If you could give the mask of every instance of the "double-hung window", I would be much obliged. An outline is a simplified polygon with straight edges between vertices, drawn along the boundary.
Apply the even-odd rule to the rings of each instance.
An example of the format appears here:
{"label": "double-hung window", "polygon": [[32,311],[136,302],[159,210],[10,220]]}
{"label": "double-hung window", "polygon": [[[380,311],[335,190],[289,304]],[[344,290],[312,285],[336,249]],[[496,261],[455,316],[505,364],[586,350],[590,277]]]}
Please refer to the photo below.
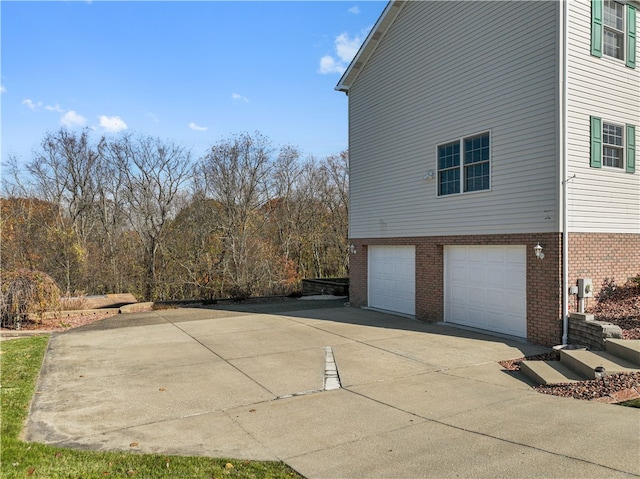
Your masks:
{"label": "double-hung window", "polygon": [[591,140],[591,167],[596,168],[607,167],[619,169],[623,170],[629,173],[635,173],[635,157],[636,153],[635,132],[635,125],[627,124],[619,124],[593,116],[590,118]]}
{"label": "double-hung window", "polygon": [[623,132],[624,126],[611,123],[603,122],[602,125],[603,134],[602,145],[602,160],[603,166],[618,168],[624,168],[624,157]]}
{"label": "double-hung window", "polygon": [[437,146],[438,190],[439,196],[485,190],[490,189],[490,134],[486,132],[443,144]]}
{"label": "double-hung window", "polygon": [[617,59],[624,60],[625,40],[625,29],[624,25],[625,17],[625,6],[618,2],[610,0],[605,0],[603,7],[603,54]]}
{"label": "double-hung window", "polygon": [[636,10],[634,6],[613,0],[592,0],[591,17],[591,54],[598,57],[606,56],[625,61],[626,66],[636,68]]}

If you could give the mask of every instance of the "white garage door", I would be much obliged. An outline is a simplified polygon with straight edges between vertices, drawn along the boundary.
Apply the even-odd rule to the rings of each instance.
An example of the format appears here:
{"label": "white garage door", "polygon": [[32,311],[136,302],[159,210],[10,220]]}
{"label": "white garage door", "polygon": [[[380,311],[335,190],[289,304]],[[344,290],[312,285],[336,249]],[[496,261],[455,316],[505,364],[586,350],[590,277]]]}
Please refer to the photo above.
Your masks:
{"label": "white garage door", "polygon": [[368,246],[368,305],[372,307],[411,315],[415,315],[415,246]]}
{"label": "white garage door", "polygon": [[445,321],[526,338],[526,246],[448,246],[444,248],[445,274]]}

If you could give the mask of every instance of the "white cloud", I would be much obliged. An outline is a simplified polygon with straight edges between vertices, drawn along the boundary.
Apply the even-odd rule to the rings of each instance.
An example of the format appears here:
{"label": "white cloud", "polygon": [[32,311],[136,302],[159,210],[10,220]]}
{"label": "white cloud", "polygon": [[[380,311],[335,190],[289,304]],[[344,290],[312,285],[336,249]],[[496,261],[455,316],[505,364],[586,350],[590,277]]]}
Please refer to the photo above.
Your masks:
{"label": "white cloud", "polygon": [[0,93],[5,93],[7,92],[6,88],[2,85],[0,85]]}
{"label": "white cloud", "polygon": [[237,102],[242,102],[247,103],[249,102],[248,98],[244,96],[237,93],[232,93],[232,99]]}
{"label": "white cloud", "polygon": [[124,130],[128,128],[127,124],[118,116],[108,117],[103,115],[99,117],[100,122],[99,126],[107,132],[114,133]]}
{"label": "white cloud", "polygon": [[348,10],[349,13],[354,14],[356,15],[360,13],[360,8],[356,5],[357,6],[350,7]]}
{"label": "white cloud", "polygon": [[41,107],[43,102],[39,102],[35,103],[30,99],[27,98],[22,101],[23,106],[24,105],[25,105],[33,111],[35,111]]}
{"label": "white cloud", "polygon": [[319,73],[324,74],[336,73],[343,74],[347,67],[342,64],[337,62],[332,56],[328,55],[321,58],[320,63],[320,67],[318,71]]}
{"label": "white cloud", "polygon": [[33,111],[38,111],[42,108],[48,111],[56,112],[61,113],[67,112],[57,104],[53,106],[49,105],[43,105],[42,101],[35,102],[27,98],[22,101],[22,104],[26,106]]}
{"label": "white cloud", "polygon": [[150,112],[146,114],[147,118],[148,118],[155,123],[159,123],[160,121],[158,117],[153,113]]}
{"label": "white cloud", "polygon": [[68,127],[77,126],[85,126],[87,119],[72,110],[70,110],[63,115],[60,120],[61,124]]}
{"label": "white cloud", "polygon": [[208,130],[208,127],[206,127],[200,126],[193,122],[192,122],[187,126],[191,129],[195,131],[204,131]]}
{"label": "white cloud", "polygon": [[348,33],[343,33],[336,37],[334,42],[335,52],[335,56],[329,55],[323,56],[320,60],[320,65],[318,72],[322,74],[336,73],[343,74],[348,65],[358,52],[364,36],[366,36],[366,31],[362,31],[361,35],[357,35],[351,38]]}
{"label": "white cloud", "polygon": [[362,42],[361,36],[356,36],[350,39],[347,33],[343,33],[336,38],[335,42],[336,52],[339,57],[341,61],[348,63],[354,58]]}
{"label": "white cloud", "polygon": [[55,106],[46,105],[44,108],[48,111],[63,113],[66,112],[58,105],[60,104],[56,104]]}

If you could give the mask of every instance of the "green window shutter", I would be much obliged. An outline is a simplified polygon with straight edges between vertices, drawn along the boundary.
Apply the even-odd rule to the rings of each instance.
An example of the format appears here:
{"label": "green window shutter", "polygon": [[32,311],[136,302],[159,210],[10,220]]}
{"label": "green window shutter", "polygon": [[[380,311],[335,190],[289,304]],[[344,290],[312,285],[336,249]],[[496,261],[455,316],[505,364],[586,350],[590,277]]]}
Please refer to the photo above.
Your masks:
{"label": "green window shutter", "polygon": [[592,116],[590,117],[591,139],[591,153],[590,166],[594,168],[602,168],[602,122],[601,118]]}
{"label": "green window shutter", "polygon": [[636,152],[635,129],[635,125],[626,124],[626,172],[631,173],[635,173],[635,156]]}
{"label": "green window shutter", "polygon": [[627,5],[627,55],[626,66],[632,68],[636,68],[636,8],[631,5]]}
{"label": "green window shutter", "polygon": [[591,55],[601,57],[602,55],[602,37],[603,29],[602,25],[603,11],[603,0],[591,0]]}

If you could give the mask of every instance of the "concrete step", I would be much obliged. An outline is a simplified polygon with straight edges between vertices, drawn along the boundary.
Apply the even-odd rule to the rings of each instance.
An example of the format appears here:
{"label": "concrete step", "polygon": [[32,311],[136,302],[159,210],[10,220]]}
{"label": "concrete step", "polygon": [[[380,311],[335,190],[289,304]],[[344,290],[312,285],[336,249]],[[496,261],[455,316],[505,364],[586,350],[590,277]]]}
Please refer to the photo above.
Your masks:
{"label": "concrete step", "polygon": [[559,361],[525,361],[521,362],[521,372],[538,384],[546,385],[546,384],[569,383],[577,382],[583,380],[578,374],[564,365]]}
{"label": "concrete step", "polygon": [[610,353],[601,351],[575,350],[560,350],[560,361],[566,366],[580,375],[585,379],[595,379],[594,369],[599,366],[603,366],[606,370],[607,374],[611,374],[625,372],[635,372],[640,371],[640,366],[635,365],[629,361],[618,357]]}
{"label": "concrete step", "polygon": [[606,350],[607,352],[623,359],[640,368],[640,339],[634,340],[611,339],[607,339],[605,343]]}

